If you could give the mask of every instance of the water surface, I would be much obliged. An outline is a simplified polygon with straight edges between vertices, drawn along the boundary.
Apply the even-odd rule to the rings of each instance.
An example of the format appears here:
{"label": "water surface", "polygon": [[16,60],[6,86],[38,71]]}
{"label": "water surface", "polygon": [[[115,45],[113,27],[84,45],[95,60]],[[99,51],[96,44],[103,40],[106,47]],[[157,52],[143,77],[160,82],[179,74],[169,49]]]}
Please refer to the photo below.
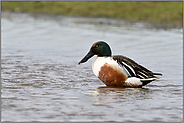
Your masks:
{"label": "water surface", "polygon": [[[147,29],[141,24],[128,25],[123,23],[119,26],[116,21],[104,19],[93,21],[96,19],[80,18],[57,17],[51,16],[38,16],[26,14],[2,13],[1,30],[2,54],[1,61],[2,93],[2,121],[83,121],[158,121],[181,122],[183,118],[183,99],[182,95],[183,91],[183,59],[182,55],[183,45],[182,41],[183,37],[183,32],[179,29],[165,30]],[[149,69],[155,72],[160,72],[164,75],[159,79],[141,88],[115,88],[107,87],[93,74],[91,66],[93,58],[86,63],[80,65],[76,64],[85,56],[92,44],[98,40],[106,40],[111,47],[113,54],[119,55],[119,54],[127,56]],[[102,20],[107,23],[101,23]]]}

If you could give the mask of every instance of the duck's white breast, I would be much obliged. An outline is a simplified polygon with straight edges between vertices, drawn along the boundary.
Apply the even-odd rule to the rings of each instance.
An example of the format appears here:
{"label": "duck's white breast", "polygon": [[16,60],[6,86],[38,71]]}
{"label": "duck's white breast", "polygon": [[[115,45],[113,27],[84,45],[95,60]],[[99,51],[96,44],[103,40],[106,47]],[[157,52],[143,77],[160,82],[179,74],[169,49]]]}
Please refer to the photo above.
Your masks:
{"label": "duck's white breast", "polygon": [[118,63],[114,60],[113,59],[112,57],[99,57],[97,56],[93,61],[92,65],[92,69],[94,73],[98,78],[99,76],[99,72],[102,66],[106,63],[108,64],[116,70],[120,70],[123,74],[127,75],[125,71],[124,71],[122,67],[120,67]]}

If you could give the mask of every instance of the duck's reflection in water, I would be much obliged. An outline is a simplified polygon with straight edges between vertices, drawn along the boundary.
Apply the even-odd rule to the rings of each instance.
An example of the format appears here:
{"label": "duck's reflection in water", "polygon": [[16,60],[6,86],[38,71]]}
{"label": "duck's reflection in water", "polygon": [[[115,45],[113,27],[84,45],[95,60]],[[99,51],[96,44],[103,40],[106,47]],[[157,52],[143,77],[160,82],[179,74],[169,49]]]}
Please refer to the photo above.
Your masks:
{"label": "duck's reflection in water", "polygon": [[94,88],[93,89],[92,94],[94,98],[95,103],[92,105],[106,105],[112,103],[128,104],[132,104],[137,102],[139,100],[151,99],[152,90],[151,90],[147,88],[121,88],[105,86],[100,87]]}

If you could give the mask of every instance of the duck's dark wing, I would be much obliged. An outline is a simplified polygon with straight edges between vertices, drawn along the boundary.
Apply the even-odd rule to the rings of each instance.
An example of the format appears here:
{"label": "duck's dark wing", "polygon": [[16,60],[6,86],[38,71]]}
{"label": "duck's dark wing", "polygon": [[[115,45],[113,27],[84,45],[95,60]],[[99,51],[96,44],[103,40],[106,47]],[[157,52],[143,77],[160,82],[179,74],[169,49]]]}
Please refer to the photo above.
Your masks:
{"label": "duck's dark wing", "polygon": [[129,76],[134,77],[140,78],[141,79],[156,78],[154,75],[163,75],[160,73],[153,73],[153,72],[138,64],[134,61],[127,57],[119,55],[116,55],[111,57],[119,63],[117,64],[119,64],[125,69]]}

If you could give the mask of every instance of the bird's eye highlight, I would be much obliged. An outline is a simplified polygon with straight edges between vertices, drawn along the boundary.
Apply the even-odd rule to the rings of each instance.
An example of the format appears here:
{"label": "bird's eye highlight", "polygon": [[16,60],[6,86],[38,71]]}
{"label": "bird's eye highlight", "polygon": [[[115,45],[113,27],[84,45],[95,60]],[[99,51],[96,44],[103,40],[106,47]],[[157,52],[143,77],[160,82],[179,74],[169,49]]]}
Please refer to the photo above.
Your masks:
{"label": "bird's eye highlight", "polygon": [[94,47],[98,47],[100,45],[97,45]]}

